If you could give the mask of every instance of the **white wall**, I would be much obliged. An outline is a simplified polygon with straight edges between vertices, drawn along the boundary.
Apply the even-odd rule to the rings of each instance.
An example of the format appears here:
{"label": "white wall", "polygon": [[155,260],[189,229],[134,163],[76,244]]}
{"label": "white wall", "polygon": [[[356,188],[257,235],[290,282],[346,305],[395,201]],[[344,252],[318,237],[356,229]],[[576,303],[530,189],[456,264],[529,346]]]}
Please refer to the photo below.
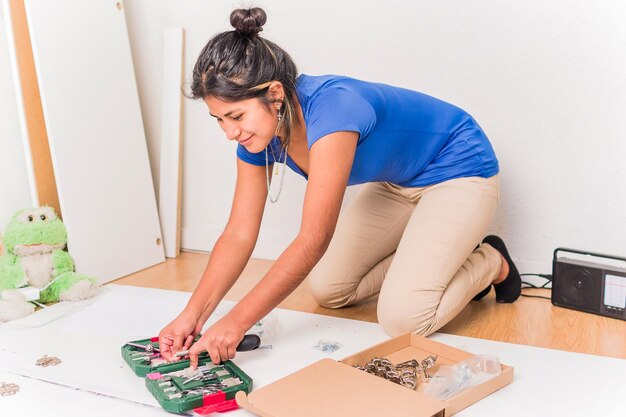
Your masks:
{"label": "white wall", "polygon": [[[626,29],[623,21],[626,14],[626,3],[616,0],[598,2],[493,0],[457,1],[366,0],[297,2],[285,0],[254,1],[268,12],[268,21],[262,34],[287,49],[303,72],[311,74],[336,73],[408,87],[442,98],[467,110],[477,119],[493,142],[501,164],[502,187],[501,202],[492,230],[504,236],[522,272],[549,272],[552,249],[562,246],[626,255],[626,220],[625,215],[626,144],[622,132],[626,131]],[[186,75],[190,74],[196,56],[209,37],[230,27],[227,19],[231,10],[242,5],[242,1],[168,0],[126,0],[125,5],[153,173],[158,187],[158,175],[162,66],[162,34],[165,26],[184,26],[186,33]],[[235,176],[235,150],[208,115],[202,102],[185,103],[185,141],[183,205],[183,248],[210,250],[227,220]],[[305,183],[300,177],[288,175],[279,204],[269,206],[255,256],[274,258],[297,232]]]}
{"label": "white wall", "polygon": [[[185,30],[185,76],[189,78],[198,53],[211,36],[229,27],[229,15],[233,8],[240,6],[240,2],[221,1],[217,2],[193,1],[180,2],[168,1],[135,0],[125,2],[130,38],[152,165],[152,171],[155,184],[159,182],[160,117],[162,86],[162,45],[163,29],[168,26],[183,26]],[[236,144],[228,142],[214,120],[209,117],[204,102],[186,101],[184,119],[184,151],[182,239],[181,248],[210,251],[228,219],[235,181]],[[304,195],[305,181],[289,171],[279,203],[268,206],[258,245],[254,256],[264,258],[275,258],[297,233],[300,221],[299,213]],[[268,28],[262,33],[272,35]],[[281,3],[274,2],[274,10]]]}
{"label": "white wall", "polygon": [[0,235],[15,212],[20,209],[29,207],[32,205],[21,133],[18,119],[17,104],[12,72],[9,56],[9,51],[5,23],[1,6],[0,9]]}

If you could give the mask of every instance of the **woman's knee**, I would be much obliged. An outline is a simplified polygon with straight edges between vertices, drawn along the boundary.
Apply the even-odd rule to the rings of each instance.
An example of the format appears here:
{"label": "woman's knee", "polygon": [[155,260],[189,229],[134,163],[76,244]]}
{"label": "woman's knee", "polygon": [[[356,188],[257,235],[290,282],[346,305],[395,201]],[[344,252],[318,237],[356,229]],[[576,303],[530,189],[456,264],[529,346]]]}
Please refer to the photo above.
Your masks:
{"label": "woman's knee", "polygon": [[437,323],[436,316],[436,308],[430,308],[427,303],[414,302],[402,302],[397,297],[394,301],[380,297],[377,309],[378,322],[386,333],[393,337],[408,333],[415,333],[426,336],[432,333],[436,330]]}
{"label": "woman's knee", "polygon": [[332,304],[330,295],[326,287],[319,282],[310,280],[308,282],[309,289],[311,294],[314,299],[320,306],[328,308],[332,308]]}
{"label": "woman's knee", "polygon": [[341,285],[337,283],[337,281],[333,279],[332,275],[316,269],[314,269],[309,275],[307,279],[310,292],[312,296],[319,305],[326,308],[338,308],[342,307],[346,304],[346,300],[341,295]]}

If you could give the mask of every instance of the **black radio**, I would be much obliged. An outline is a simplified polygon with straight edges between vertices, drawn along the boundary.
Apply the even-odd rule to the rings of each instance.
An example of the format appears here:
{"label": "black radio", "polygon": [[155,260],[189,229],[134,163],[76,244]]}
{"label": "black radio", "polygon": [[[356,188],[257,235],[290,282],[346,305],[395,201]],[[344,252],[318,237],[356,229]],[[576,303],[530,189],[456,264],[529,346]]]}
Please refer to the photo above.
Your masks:
{"label": "black radio", "polygon": [[611,259],[626,262],[625,258],[564,248],[558,248],[554,251],[552,275],[553,275],[551,300],[554,305],[619,319],[626,320],[626,268],[607,265],[601,263],[572,259],[558,255],[559,252],[565,252],[592,256],[601,259]]}

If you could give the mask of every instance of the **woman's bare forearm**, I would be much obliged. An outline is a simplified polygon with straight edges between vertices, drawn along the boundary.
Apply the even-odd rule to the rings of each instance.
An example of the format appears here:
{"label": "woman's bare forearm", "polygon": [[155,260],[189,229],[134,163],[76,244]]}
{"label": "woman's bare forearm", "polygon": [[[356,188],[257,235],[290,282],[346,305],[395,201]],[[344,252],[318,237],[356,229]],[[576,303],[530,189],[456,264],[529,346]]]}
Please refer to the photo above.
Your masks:
{"label": "woman's bare forearm", "polygon": [[235,307],[228,316],[239,328],[248,329],[273,309],[301,284],[326,251],[334,233],[348,180],[358,137],[355,132],[336,132],[317,141],[310,151],[310,172],[304,204],[300,231],[297,237],[281,255],[260,282]]}
{"label": "woman's bare forearm", "polygon": [[214,247],[202,277],[184,310],[196,317],[199,323],[204,323],[228,291],[234,284],[244,269],[252,253],[256,240],[225,232],[220,237]]}
{"label": "woman's bare forearm", "polygon": [[305,237],[300,236],[294,240],[281,255],[262,279],[235,307],[229,315],[243,328],[249,328],[266,315],[298,287],[308,275],[324,253],[328,245],[328,241],[318,241]]}

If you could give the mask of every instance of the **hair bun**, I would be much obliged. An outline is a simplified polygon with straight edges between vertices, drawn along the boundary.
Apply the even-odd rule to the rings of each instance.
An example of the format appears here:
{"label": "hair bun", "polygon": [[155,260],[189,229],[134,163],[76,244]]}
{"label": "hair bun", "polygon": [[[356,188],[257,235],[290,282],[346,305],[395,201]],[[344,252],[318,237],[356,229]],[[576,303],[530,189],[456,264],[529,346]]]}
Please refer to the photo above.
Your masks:
{"label": "hair bun", "polygon": [[242,35],[251,38],[258,35],[259,32],[263,30],[262,27],[266,22],[267,16],[263,9],[256,7],[249,9],[237,9],[232,12],[230,16],[230,22],[237,32]]}

